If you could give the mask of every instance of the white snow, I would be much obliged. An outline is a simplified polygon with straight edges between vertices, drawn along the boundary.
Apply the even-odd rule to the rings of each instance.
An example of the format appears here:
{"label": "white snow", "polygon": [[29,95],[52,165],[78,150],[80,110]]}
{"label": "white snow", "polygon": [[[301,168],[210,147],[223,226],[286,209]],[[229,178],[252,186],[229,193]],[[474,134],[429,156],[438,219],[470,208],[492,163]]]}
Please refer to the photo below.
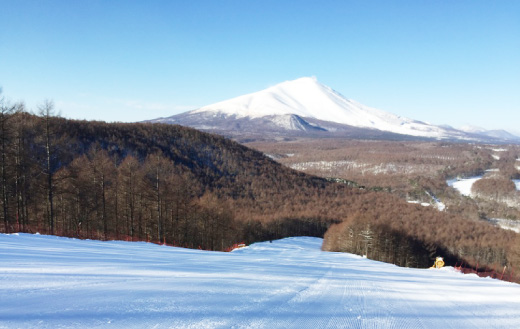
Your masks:
{"label": "white snow", "polygon": [[409,200],[406,202],[413,204],[419,204],[424,207],[428,207],[432,205],[431,204],[426,202],[422,202],[418,200]]}
{"label": "white snow", "polygon": [[429,193],[428,191],[425,191],[426,194],[431,197],[432,201],[435,205],[439,211],[444,211],[446,207],[446,205],[437,198],[433,193]]}
{"label": "white snow", "polygon": [[413,174],[422,170],[416,166],[412,166],[407,164],[394,163],[390,162],[382,162],[378,164],[370,163],[362,163],[355,161],[346,160],[330,161],[321,161],[311,161],[291,164],[290,168],[301,171],[309,170],[311,169],[324,171],[347,170],[354,170],[364,175],[369,173],[375,175],[396,173],[409,174]]}
{"label": "white snow", "polygon": [[492,159],[499,160],[500,160],[500,156],[499,156],[495,154],[490,155],[494,158]]}
{"label": "white snow", "polygon": [[426,191],[424,192],[432,199],[432,203],[424,202],[422,202],[418,200],[407,200],[408,203],[415,204],[419,204],[425,207],[428,207],[432,205],[433,204],[439,211],[443,211],[446,209],[446,205],[442,202],[434,195],[433,194]]}
{"label": "white snow", "polygon": [[[313,77],[304,77],[298,79],[281,83],[261,91],[241,96],[206,106],[193,111],[190,113],[219,113],[239,118],[243,117],[256,118],[268,116],[281,116],[293,114],[306,118],[310,118],[350,125],[355,127],[372,128],[402,134],[417,136],[440,138],[455,137],[464,138],[464,133],[451,130],[402,117],[361,104],[345,97],[331,88],[320,83]],[[277,123],[284,127],[294,129],[293,125],[284,119]]]}
{"label": "white snow", "polygon": [[490,218],[489,221],[493,223],[499,227],[503,229],[511,230],[517,232],[515,233],[520,233],[520,221],[507,219],[499,218]]}
{"label": "white snow", "polygon": [[482,133],[486,131],[486,129],[479,127],[470,125],[467,125],[457,128],[462,131],[464,131],[470,133]]}
{"label": "white snow", "polygon": [[[482,178],[484,176],[475,176],[475,177],[460,179],[452,179],[447,181],[447,185],[452,187],[456,189],[463,195],[471,197],[472,196],[471,189],[474,183],[478,180]],[[520,191],[520,180],[513,180],[514,184],[515,182],[516,189]],[[486,171],[497,171],[499,170],[490,169]]]}
{"label": "white snow", "polygon": [[87,241],[47,236],[22,234],[10,235],[1,234],[0,243],[0,328],[377,328],[520,328],[520,285],[459,273],[450,268],[438,270],[402,268],[349,254],[320,252],[322,240],[318,238],[292,238],[257,244],[228,253],[181,249],[144,243]]}
{"label": "white snow", "polygon": [[460,192],[462,195],[471,197],[472,196],[471,189],[473,184],[478,180],[482,178],[482,176],[476,176],[474,177],[462,179],[456,179],[448,180],[447,182],[448,186],[451,186]]}

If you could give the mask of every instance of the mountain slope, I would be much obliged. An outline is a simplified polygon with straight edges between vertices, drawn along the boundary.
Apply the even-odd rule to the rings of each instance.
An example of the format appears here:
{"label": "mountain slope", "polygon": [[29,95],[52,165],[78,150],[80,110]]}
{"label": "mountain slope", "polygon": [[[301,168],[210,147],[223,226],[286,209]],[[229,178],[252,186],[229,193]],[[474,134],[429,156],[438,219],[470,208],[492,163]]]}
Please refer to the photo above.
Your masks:
{"label": "mountain slope", "polygon": [[437,126],[399,116],[367,106],[346,98],[331,88],[320,83],[314,78],[305,77],[298,79],[284,82],[261,91],[241,96],[213,104],[188,112],[166,118],[151,120],[151,122],[176,123],[193,127],[198,129],[229,132],[277,132],[281,134],[299,132],[307,133],[328,132],[322,135],[336,135],[346,131],[356,130],[361,135],[376,130],[394,134],[405,135],[424,138],[470,140],[478,140],[483,137],[494,140],[495,136],[468,133],[448,127]]}
{"label": "mountain slope", "polygon": [[293,114],[303,118],[312,118],[324,121],[333,122],[361,128],[369,128],[409,135],[427,137],[441,137],[447,134],[445,129],[394,115],[389,113],[365,106],[359,103],[344,97],[332,89],[320,83],[316,79],[307,77],[285,82],[259,92],[242,96],[226,101],[206,106],[192,112],[197,113],[211,112],[224,113],[230,116],[255,118],[269,116],[275,116]]}
{"label": "mountain slope", "polygon": [[321,239],[305,237],[291,238],[255,244],[229,253],[212,252],[169,247],[146,243],[111,241],[106,242],[70,239],[39,235],[0,235],[0,282],[4,298],[0,298],[0,327],[7,328],[381,328],[517,328],[520,321],[520,286],[499,280],[483,279],[473,275],[463,275],[450,268],[436,270],[403,268],[344,253],[320,252]]}

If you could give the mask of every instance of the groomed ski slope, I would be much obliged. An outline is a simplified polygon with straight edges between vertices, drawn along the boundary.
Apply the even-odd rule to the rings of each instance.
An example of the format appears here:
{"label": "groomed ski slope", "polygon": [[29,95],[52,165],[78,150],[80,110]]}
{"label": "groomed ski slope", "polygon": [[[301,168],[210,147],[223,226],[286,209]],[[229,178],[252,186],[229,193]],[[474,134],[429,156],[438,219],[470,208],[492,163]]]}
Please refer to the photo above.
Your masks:
{"label": "groomed ski slope", "polygon": [[403,268],[369,260],[353,255],[320,251],[321,239],[308,237],[292,238],[257,244],[229,253],[182,249],[145,243],[85,241],[49,236],[21,234],[10,235],[0,234],[0,328],[316,328],[520,328],[520,285],[458,273],[449,268],[440,270]]}

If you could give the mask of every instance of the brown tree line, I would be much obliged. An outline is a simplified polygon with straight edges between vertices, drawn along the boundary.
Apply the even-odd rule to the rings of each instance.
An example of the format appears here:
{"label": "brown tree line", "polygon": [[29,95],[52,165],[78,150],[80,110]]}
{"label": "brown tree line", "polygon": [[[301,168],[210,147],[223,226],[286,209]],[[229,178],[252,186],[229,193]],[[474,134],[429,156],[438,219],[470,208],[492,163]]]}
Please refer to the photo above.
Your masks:
{"label": "brown tree line", "polygon": [[[145,240],[179,245],[194,248],[221,249],[236,242],[236,234],[232,228],[234,221],[233,216],[226,205],[210,193],[201,194],[198,186],[175,166],[171,160],[159,153],[150,154],[141,161],[131,154],[126,155],[120,159],[94,143],[84,154],[73,157],[66,154],[66,139],[51,132],[55,120],[46,116],[36,118],[23,113],[2,118],[7,124],[2,131],[6,147],[3,149],[2,212],[4,232],[37,232],[83,238]],[[17,131],[26,131],[28,135],[16,135]]]}
{"label": "brown tree line", "polygon": [[[273,197],[272,189],[293,189],[295,182],[285,182],[284,173],[274,174],[280,166],[256,152],[220,137],[177,126],[144,124],[120,124],[67,120],[55,116],[52,102],[44,101],[38,116],[27,113],[22,104],[11,105],[2,100],[2,112],[0,117],[2,217],[1,232],[36,232],[84,238],[107,239],[122,239],[159,242],[194,248],[221,250],[239,241],[251,242],[300,234],[323,235],[329,224],[315,225],[313,221],[293,218],[274,223],[258,225],[258,217],[246,211],[241,212],[242,220],[236,220],[236,205],[247,208],[248,202],[237,202],[238,199],[263,200]],[[309,183],[303,175],[297,174],[301,182],[302,190]]]}
{"label": "brown tree line", "polygon": [[[434,195],[446,205],[445,211],[474,220],[497,217],[520,220],[520,209],[518,201],[518,193],[513,189],[511,193],[495,192],[487,183],[481,190],[478,185],[490,182],[480,181],[475,185],[477,194],[481,196],[478,200],[465,197],[446,183],[447,179],[487,174],[485,176],[498,173],[505,179],[501,184],[510,191],[512,184],[510,180],[520,178],[520,145],[487,145],[483,144],[415,141],[356,140],[336,139],[303,139],[284,142],[251,142],[247,145],[269,154],[283,164],[294,167],[307,173],[329,178],[334,181],[342,181],[351,185],[376,190],[387,190],[403,199],[431,203]],[[490,173],[486,169],[496,169]]]}
{"label": "brown tree line", "polygon": [[[514,183],[510,178],[505,176],[501,174],[497,174],[489,176],[485,176],[481,179],[475,182],[472,187],[472,193],[479,197],[487,198],[492,200],[499,201],[502,199],[510,199],[512,200],[516,198],[518,194],[518,192]],[[517,206],[520,206],[520,203],[517,203]]]}
{"label": "brown tree line", "polygon": [[520,241],[517,233],[494,227],[483,221],[475,220],[463,220],[455,215],[423,207],[419,205],[405,205],[398,203],[384,202],[379,196],[370,203],[377,206],[366,206],[351,213],[341,223],[331,226],[325,235],[323,250],[349,252],[361,255],[366,255],[370,258],[409,267],[424,267],[431,266],[435,256],[443,256],[448,265],[454,265],[462,262],[473,267],[478,266],[484,269],[502,268],[506,265],[510,272],[517,273],[520,260]]}
{"label": "brown tree line", "polygon": [[24,111],[23,104],[9,104],[2,98],[0,117],[1,187],[2,232],[37,232],[85,238],[147,240],[180,245],[194,248],[221,249],[236,242],[233,215],[225,204],[210,193],[202,193],[199,185],[158,150],[141,159],[128,152],[115,152],[111,155],[97,143],[78,140],[71,136],[78,132],[64,120],[54,116],[52,102],[46,101],[40,109],[40,116],[31,115]]}

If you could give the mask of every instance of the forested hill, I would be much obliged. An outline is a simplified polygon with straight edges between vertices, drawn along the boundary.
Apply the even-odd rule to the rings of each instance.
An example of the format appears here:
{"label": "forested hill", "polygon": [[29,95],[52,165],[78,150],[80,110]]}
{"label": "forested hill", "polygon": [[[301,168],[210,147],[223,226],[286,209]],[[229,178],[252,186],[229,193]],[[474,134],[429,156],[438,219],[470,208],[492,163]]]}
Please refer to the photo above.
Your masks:
{"label": "forested hill", "polygon": [[288,169],[265,156],[261,153],[220,136],[201,132],[195,129],[174,125],[159,124],[123,123],[112,124],[103,122],[92,122],[55,119],[57,134],[62,139],[67,141],[68,149],[68,155],[86,154],[93,147],[105,150],[119,162],[128,156],[132,156],[142,162],[150,155],[159,154],[168,159],[180,170],[192,174],[199,183],[210,189],[230,188],[234,190],[238,188],[234,183],[241,183],[250,186],[251,181],[263,176],[269,177],[272,183],[285,179],[297,179],[308,184],[323,186],[325,180],[296,172]]}
{"label": "forested hill", "polygon": [[369,251],[369,257],[406,266],[427,266],[435,255],[442,254],[449,261],[460,261],[487,266],[518,266],[518,241],[514,233],[503,231],[485,223],[465,220],[436,210],[408,204],[388,193],[359,189],[301,173],[280,165],[258,152],[222,137],[175,125],[110,123],[68,120],[47,115],[35,116],[22,112],[14,114],[2,114],[0,123],[2,187],[1,204],[2,232],[37,232],[85,238],[147,240],[196,248],[222,250],[239,241],[250,242],[299,235],[323,236],[330,226],[324,245],[325,249],[361,253]]}
{"label": "forested hill", "polygon": [[[140,240],[164,241],[190,247],[221,249],[243,239],[250,241],[282,236],[283,232],[272,232],[259,225],[259,220],[270,220],[275,212],[278,219],[292,212],[282,209],[290,199],[298,202],[298,195],[309,197],[333,185],[324,179],[300,173],[280,165],[259,152],[222,137],[175,125],[159,124],[134,124],[68,120],[47,115],[41,117],[22,112],[1,117],[2,152],[5,192],[2,199],[2,230],[9,233],[16,230],[95,238],[126,238]],[[298,223],[298,230],[292,234],[322,235],[332,220],[327,220],[323,223],[310,225]],[[253,223],[244,230],[239,223]]]}

